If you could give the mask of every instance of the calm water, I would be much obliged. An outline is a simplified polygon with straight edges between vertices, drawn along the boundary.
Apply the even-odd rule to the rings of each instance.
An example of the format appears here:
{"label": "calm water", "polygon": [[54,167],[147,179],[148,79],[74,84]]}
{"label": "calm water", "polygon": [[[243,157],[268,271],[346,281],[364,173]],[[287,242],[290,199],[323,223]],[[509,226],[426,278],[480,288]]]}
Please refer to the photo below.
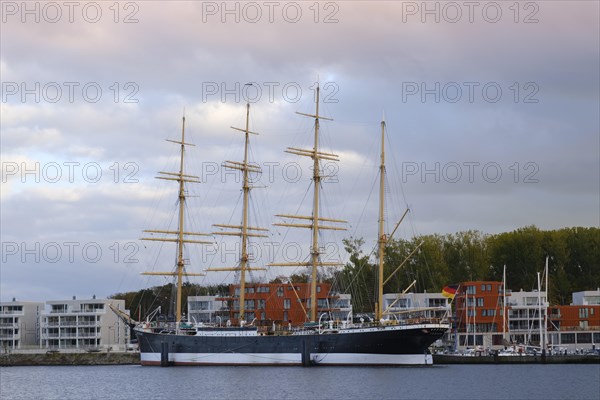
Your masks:
{"label": "calm water", "polygon": [[600,399],[600,365],[485,365],[473,366],[449,365],[424,368],[346,367],[179,367],[103,366],[9,367],[0,368],[0,399],[186,399],[418,399]]}

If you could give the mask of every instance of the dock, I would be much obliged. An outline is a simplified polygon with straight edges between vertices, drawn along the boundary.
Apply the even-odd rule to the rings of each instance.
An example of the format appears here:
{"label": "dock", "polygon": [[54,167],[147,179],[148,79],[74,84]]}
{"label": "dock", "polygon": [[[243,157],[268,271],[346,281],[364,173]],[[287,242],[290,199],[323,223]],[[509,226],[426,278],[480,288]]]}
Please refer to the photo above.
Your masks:
{"label": "dock", "polygon": [[434,365],[457,364],[600,364],[600,355],[579,355],[575,354],[565,355],[549,355],[542,357],[542,355],[501,356],[497,355],[465,356],[459,355],[439,354],[434,354],[433,359]]}

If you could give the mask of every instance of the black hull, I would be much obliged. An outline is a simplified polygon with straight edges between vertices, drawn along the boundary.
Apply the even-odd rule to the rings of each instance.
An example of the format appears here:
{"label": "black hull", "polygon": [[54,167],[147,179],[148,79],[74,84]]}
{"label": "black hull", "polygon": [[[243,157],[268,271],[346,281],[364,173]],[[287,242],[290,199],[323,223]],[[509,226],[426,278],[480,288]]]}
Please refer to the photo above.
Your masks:
{"label": "black hull", "polygon": [[220,329],[201,331],[194,335],[158,333],[141,330],[136,330],[140,348],[142,365],[173,365],[312,365],[316,364],[331,365],[386,365],[431,364],[432,357],[426,354],[428,347],[443,335],[447,328],[445,324],[421,324],[409,326],[395,326],[346,329],[338,332],[310,332],[277,335],[259,334],[251,330]]}

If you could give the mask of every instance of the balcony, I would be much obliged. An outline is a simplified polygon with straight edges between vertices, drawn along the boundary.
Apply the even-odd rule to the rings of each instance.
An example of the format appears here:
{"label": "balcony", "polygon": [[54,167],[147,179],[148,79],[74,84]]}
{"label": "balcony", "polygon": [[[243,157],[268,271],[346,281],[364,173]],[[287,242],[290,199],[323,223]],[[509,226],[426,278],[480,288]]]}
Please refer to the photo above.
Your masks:
{"label": "balcony", "polygon": [[20,335],[18,334],[0,334],[0,340],[10,340],[19,339],[20,337]]}

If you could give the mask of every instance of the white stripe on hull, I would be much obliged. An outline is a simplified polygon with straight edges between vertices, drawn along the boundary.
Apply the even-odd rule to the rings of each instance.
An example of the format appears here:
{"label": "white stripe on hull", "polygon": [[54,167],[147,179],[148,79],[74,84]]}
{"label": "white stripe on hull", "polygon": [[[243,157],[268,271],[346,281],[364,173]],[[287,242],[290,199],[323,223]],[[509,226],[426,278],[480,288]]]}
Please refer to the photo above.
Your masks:
{"label": "white stripe on hull", "polygon": [[[271,365],[276,364],[301,365],[301,354],[297,353],[169,353],[169,361],[175,364],[220,365]],[[142,364],[160,364],[161,360],[161,353],[141,353],[141,360]]]}
{"label": "white stripe on hull", "polygon": [[431,354],[403,354],[399,355],[393,354],[377,354],[343,353],[313,353],[310,358],[320,365],[433,365],[433,359]]}
{"label": "white stripe on hull", "polygon": [[[297,353],[169,353],[169,362],[178,365],[302,365],[301,354]],[[310,358],[316,365],[433,365],[433,360],[431,354],[405,354],[401,355],[379,354],[333,353],[311,353]],[[161,359],[161,353],[141,353],[141,364],[146,365],[160,365]]]}

